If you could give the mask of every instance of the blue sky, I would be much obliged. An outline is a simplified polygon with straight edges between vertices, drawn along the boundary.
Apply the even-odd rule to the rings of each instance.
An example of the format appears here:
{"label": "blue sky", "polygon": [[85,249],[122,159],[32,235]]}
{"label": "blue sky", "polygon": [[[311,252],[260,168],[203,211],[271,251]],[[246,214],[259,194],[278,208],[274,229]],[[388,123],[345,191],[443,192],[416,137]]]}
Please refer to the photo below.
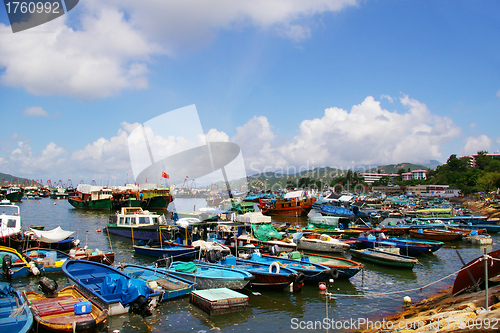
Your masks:
{"label": "blue sky", "polygon": [[[3,126],[0,136],[0,172],[38,180],[72,179],[73,183],[98,179],[121,183],[132,174],[127,139],[134,127],[166,112],[195,104],[207,140],[231,141],[240,145],[248,172],[326,166],[342,168],[406,162],[425,163],[433,159],[445,162],[451,154],[471,154],[479,150],[498,151],[500,144],[498,126],[500,103],[500,34],[500,3],[493,1],[437,1],[433,2],[328,0],[304,1],[182,1],[82,0],[71,12],[44,25],[14,35],[10,29],[5,9],[0,7],[0,111]],[[185,128],[190,125],[188,120],[181,124],[169,124],[165,127]]]}

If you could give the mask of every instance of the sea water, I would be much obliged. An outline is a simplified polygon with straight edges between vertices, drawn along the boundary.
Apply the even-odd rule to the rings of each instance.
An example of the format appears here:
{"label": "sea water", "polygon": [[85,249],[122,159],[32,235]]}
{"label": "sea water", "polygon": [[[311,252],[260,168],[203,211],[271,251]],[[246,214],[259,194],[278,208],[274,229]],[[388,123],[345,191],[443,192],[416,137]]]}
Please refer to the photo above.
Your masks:
{"label": "sea water", "polygon": [[[185,298],[161,303],[153,312],[152,316],[143,319],[140,315],[128,314],[109,317],[104,332],[118,331],[123,332],[211,332],[215,331],[226,332],[342,332],[351,329],[364,322],[376,325],[381,317],[403,310],[403,297],[410,296],[414,303],[427,297],[439,290],[451,286],[454,280],[453,276],[422,290],[417,289],[438,280],[460,269],[462,265],[456,253],[457,249],[466,263],[483,254],[483,247],[468,245],[458,242],[450,242],[433,254],[418,257],[420,263],[411,270],[378,266],[374,264],[365,263],[365,269],[348,280],[336,279],[328,288],[327,292],[335,294],[334,298],[327,299],[324,291],[320,290],[317,283],[306,284],[301,292],[291,293],[288,288],[282,291],[271,291],[246,289],[241,292],[249,296],[250,308],[241,312],[218,316],[210,316]],[[105,227],[109,218],[110,212],[75,210],[67,201],[45,198],[41,200],[26,200],[20,204],[22,221],[25,231],[31,225],[43,225],[47,231],[60,225],[65,230],[71,230],[81,242],[80,246],[115,252],[115,264],[124,263],[148,265],[153,262],[154,258],[134,255],[131,240],[106,234]],[[13,279],[12,284],[16,289],[37,290],[38,277]],[[186,201],[176,205],[184,211],[203,206],[203,199],[182,199]],[[279,223],[289,222],[293,225],[299,224],[304,226],[308,223],[306,218],[281,217],[272,219]],[[57,281],[60,289],[69,284],[63,273],[48,276]],[[489,251],[499,249],[499,237],[493,234],[493,245],[486,247]],[[350,259],[349,252],[336,255]]]}

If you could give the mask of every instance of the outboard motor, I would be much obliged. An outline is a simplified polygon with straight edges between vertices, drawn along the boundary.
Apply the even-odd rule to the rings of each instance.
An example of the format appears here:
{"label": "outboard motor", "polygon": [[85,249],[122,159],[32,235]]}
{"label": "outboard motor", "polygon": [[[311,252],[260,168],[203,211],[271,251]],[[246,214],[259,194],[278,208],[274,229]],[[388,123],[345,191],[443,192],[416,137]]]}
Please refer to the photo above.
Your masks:
{"label": "outboard motor", "polygon": [[129,302],[130,309],[129,311],[136,314],[140,314],[142,317],[146,317],[152,315],[151,308],[150,310],[149,303],[146,298],[142,295],[140,295],[140,296],[130,303]]}
{"label": "outboard motor", "polygon": [[7,255],[4,256],[2,260],[2,268],[4,277],[11,278],[12,272],[11,267],[12,269],[12,260],[11,256],[7,254]]}
{"label": "outboard motor", "polygon": [[172,262],[172,257],[169,256],[165,254],[158,259],[156,263],[157,267],[164,267],[168,268]]}
{"label": "outboard motor", "polygon": [[48,278],[46,277],[41,277],[39,281],[39,285],[38,287],[47,298],[52,298],[57,296],[57,294],[56,290],[58,289],[58,285],[56,281]]}

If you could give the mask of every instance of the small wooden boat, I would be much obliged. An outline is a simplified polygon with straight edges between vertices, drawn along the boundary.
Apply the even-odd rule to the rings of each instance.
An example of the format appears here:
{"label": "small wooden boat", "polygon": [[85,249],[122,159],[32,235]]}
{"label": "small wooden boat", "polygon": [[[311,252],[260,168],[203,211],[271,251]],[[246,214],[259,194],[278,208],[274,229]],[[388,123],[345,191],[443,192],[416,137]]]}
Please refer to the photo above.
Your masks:
{"label": "small wooden boat", "polygon": [[220,265],[247,271],[253,275],[254,277],[250,283],[250,287],[260,289],[276,289],[281,290],[293,283],[294,291],[300,291],[304,284],[305,275],[301,273],[289,268],[281,266],[277,264],[273,265],[265,263],[260,263],[231,256],[227,256],[221,261],[212,265]]}
{"label": "small wooden boat", "polygon": [[162,293],[162,302],[189,295],[196,285],[197,284],[183,278],[173,276],[163,271],[142,266],[136,265],[124,265],[126,266],[119,267],[122,272],[133,278],[139,278],[147,282],[148,285],[156,291]]}
{"label": "small wooden boat", "polygon": [[466,226],[457,226],[453,227],[451,226],[445,225],[445,229],[448,230],[456,232],[458,232],[466,234],[471,234],[471,232],[476,231],[478,235],[484,234],[488,233],[487,232],[486,228],[481,229],[477,228],[474,228]]}
{"label": "small wooden boat", "polygon": [[216,266],[198,262],[173,262],[165,267],[152,267],[176,277],[180,277],[192,282],[196,283],[198,289],[224,288],[233,289],[242,289],[254,278],[252,274],[246,271],[220,266]]}
{"label": "small wooden boat", "polygon": [[74,286],[70,286],[64,288],[51,297],[31,291],[23,291],[23,297],[26,299],[30,309],[37,323],[37,327],[38,331],[42,330],[53,332],[68,332],[99,331],[103,327],[108,314],[107,310],[104,310],[91,300],[85,296]]}
{"label": "small wooden boat", "polygon": [[370,249],[358,250],[351,250],[352,255],[362,260],[364,260],[378,264],[394,267],[403,268],[413,268],[416,263],[417,265],[418,260],[412,257],[388,252],[375,248],[368,248]]}
{"label": "small wooden boat", "polygon": [[80,241],[73,236],[72,237],[73,231],[66,231],[59,226],[49,231],[34,229],[30,228],[30,231],[25,232],[25,236],[29,238],[29,247],[47,248],[59,250],[63,251],[68,250],[77,246]]}
{"label": "small wooden boat", "polygon": [[348,250],[351,246],[343,241],[324,234],[312,234],[317,237],[311,237],[308,235],[306,235],[310,237],[302,237],[298,242],[298,249],[301,250],[324,252],[332,253],[330,252],[339,253],[344,252]]}
{"label": "small wooden boat", "polygon": [[130,311],[138,313],[144,316],[151,314],[151,308],[156,306],[160,300],[161,294],[148,287],[143,280],[131,278],[125,274],[114,268],[103,264],[87,261],[72,259],[64,262],[62,269],[64,273],[73,284],[78,286],[85,296],[92,298],[98,305],[107,310],[109,316],[125,313]]}
{"label": "small wooden boat", "polygon": [[443,247],[445,243],[440,241],[431,240],[423,239],[401,238],[393,237],[388,237],[389,240],[402,244],[403,246],[407,244],[417,244],[430,245],[431,247],[429,251],[434,252],[438,250]]}
{"label": "small wooden boat", "polygon": [[348,259],[320,254],[307,253],[303,253],[296,251],[288,253],[282,253],[281,255],[286,257],[292,259],[304,262],[309,262],[322,265],[331,268],[335,268],[338,272],[338,278],[350,278],[355,275],[361,270],[363,266],[361,263]]}
{"label": "small wooden boat", "polygon": [[464,234],[447,230],[440,230],[434,229],[430,230],[426,229],[420,229],[418,230],[409,230],[410,237],[422,239],[434,240],[439,241],[449,241],[460,240]]}
{"label": "small wooden boat", "polygon": [[[483,260],[483,254],[475,259],[466,264],[464,267],[469,267],[460,271],[457,275],[453,286],[452,293],[454,296],[465,291],[474,285],[478,285],[484,282],[485,278],[485,260]],[[490,278],[500,274],[500,264],[498,260],[500,257],[500,250],[496,250],[488,253],[489,258],[487,259],[488,271],[488,278]]]}
{"label": "small wooden boat", "polygon": [[168,242],[161,245],[147,246],[139,246],[135,245],[133,246],[135,253],[155,257],[160,257],[164,256],[173,257],[177,259],[190,259],[194,258],[196,251],[195,247],[192,246],[173,243]]}
{"label": "small wooden boat", "polygon": [[330,268],[323,265],[310,262],[303,262],[283,257],[279,257],[263,254],[257,253],[253,253],[251,258],[247,260],[249,260],[260,263],[264,263],[271,264],[277,262],[281,266],[287,267],[295,270],[304,274],[306,281],[321,281],[326,280],[332,278],[336,279],[338,277],[338,273],[336,269]]}
{"label": "small wooden boat", "polygon": [[34,263],[30,265],[27,261],[22,255],[12,248],[0,246],[0,259],[2,277],[6,279],[22,277],[25,277],[31,274],[36,275],[40,273],[38,269]]}
{"label": "small wooden boat", "polygon": [[63,263],[67,260],[72,259],[70,255],[64,252],[52,249],[42,248],[30,248],[23,251],[22,254],[35,262],[40,272],[45,274],[50,273],[61,272]]}
{"label": "small wooden boat", "polygon": [[360,246],[366,248],[389,247],[396,247],[400,249],[400,253],[410,256],[415,256],[420,255],[426,253],[430,253],[432,246],[430,245],[418,243],[410,243],[406,242],[404,243],[391,240],[392,239],[376,237],[372,235],[362,236],[358,237],[357,241]]}
{"label": "small wooden boat", "polygon": [[0,328],[6,332],[30,332],[32,326],[34,321],[33,315],[30,310],[25,299],[21,297],[21,294],[17,291],[13,289],[9,282],[0,282]]}
{"label": "small wooden boat", "polygon": [[76,247],[78,248],[71,249],[69,253],[73,259],[77,259],[91,261],[109,265],[113,264],[115,259],[115,252],[106,252],[96,249],[94,250],[86,248],[82,248]]}
{"label": "small wooden boat", "polygon": [[240,235],[237,240],[239,242],[237,247],[243,246],[247,246],[245,245],[252,244],[257,245],[263,247],[272,247],[277,246],[279,252],[288,251],[295,251],[297,248],[297,244],[287,239],[285,240],[274,240],[272,239],[267,241],[261,240],[250,235]]}

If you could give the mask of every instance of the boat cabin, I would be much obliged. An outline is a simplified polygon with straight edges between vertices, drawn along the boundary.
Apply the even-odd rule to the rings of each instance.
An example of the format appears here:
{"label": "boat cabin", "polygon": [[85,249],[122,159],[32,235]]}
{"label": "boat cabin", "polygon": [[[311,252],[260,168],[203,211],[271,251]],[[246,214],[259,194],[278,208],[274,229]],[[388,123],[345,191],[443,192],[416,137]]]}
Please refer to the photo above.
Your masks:
{"label": "boat cabin", "polygon": [[115,214],[110,217],[110,223],[113,223],[120,227],[124,227],[152,225],[166,225],[167,223],[164,215],[155,214],[148,211],[144,211],[141,207],[122,207],[120,213]]}
{"label": "boat cabin", "polygon": [[15,205],[0,205],[1,212],[0,219],[0,236],[9,236],[14,235],[22,231],[21,221],[20,214],[20,208]]}

